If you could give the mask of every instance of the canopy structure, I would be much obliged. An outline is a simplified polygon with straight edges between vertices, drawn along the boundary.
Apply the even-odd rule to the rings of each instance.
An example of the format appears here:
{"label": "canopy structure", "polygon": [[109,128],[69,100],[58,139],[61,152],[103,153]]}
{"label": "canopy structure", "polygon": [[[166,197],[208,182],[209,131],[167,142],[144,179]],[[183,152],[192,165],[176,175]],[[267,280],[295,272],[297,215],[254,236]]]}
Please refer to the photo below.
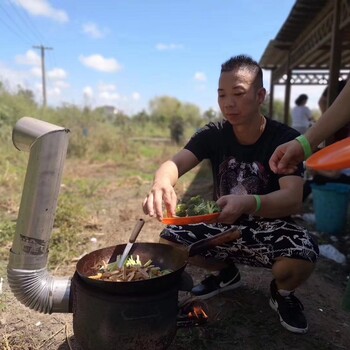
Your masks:
{"label": "canopy structure", "polygon": [[263,69],[271,70],[271,79],[269,107],[271,117],[273,113],[274,85],[285,85],[284,118],[286,124],[288,119],[290,100],[291,85],[328,85],[328,106],[332,103],[337,95],[338,80],[347,79],[350,68],[350,0],[297,0],[283,25],[274,39],[269,42],[259,62]]}

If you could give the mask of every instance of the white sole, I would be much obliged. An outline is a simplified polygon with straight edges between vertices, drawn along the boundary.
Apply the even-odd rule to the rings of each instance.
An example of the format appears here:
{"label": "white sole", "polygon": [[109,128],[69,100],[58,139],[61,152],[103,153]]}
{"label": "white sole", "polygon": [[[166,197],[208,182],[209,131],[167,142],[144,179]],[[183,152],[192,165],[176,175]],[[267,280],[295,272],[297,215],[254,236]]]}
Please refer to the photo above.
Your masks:
{"label": "white sole", "polygon": [[296,327],[291,326],[284,322],[278,310],[278,305],[270,297],[269,303],[270,307],[275,311],[278,313],[279,319],[282,326],[286,329],[291,332],[300,334],[304,334],[308,331],[308,327],[304,329],[294,328]]}
{"label": "white sole", "polygon": [[226,291],[233,290],[241,286],[242,284],[241,280],[238,282],[216,290],[210,293],[204,295],[198,296],[197,296],[193,294],[197,299],[205,300],[210,298],[221,293]]}

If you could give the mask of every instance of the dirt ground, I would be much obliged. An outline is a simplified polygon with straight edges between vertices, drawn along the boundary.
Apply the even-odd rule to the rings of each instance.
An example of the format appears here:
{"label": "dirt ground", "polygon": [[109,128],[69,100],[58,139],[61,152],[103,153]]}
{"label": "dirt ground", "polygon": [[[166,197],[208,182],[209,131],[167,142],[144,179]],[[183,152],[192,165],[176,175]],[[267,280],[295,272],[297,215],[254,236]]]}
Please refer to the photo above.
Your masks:
{"label": "dirt ground", "polygon": [[[270,270],[240,266],[243,284],[239,289],[221,294],[205,302],[210,319],[204,327],[186,328],[179,329],[176,336],[169,349],[173,350],[192,349],[283,349],[287,350],[302,349],[350,349],[350,314],[341,309],[341,301],[345,289],[346,277],[349,272],[349,264],[344,266],[324,258],[320,258],[315,271],[309,280],[296,293],[303,303],[309,323],[309,332],[305,335],[295,335],[285,330],[280,324],[277,315],[269,306],[269,284],[272,278]],[[58,350],[81,350],[74,337],[72,325],[72,314],[56,314],[46,315],[33,311],[19,303],[10,292],[5,276],[0,276],[4,278],[3,289],[0,299],[1,312],[0,317],[0,344],[2,350],[29,350],[33,349]],[[103,202],[98,205],[103,208],[90,220],[95,224],[87,226],[85,234],[96,239],[84,248],[86,252],[115,244],[125,243],[137,219],[142,217],[147,221],[137,241],[156,242],[163,225],[155,220],[144,216],[141,211],[141,203],[151,184],[136,176],[123,181],[115,181],[113,185],[101,190],[105,192]],[[86,168],[77,168],[68,164],[65,172],[74,173],[78,177],[86,176],[110,179],[119,171],[111,166],[86,164]],[[200,174],[190,186],[180,184],[177,189],[180,196],[186,192],[203,194],[210,192],[210,184],[207,178],[202,179]],[[191,275],[195,283],[200,281],[207,272],[194,266],[188,265],[187,270]],[[72,261],[70,266],[57,268],[52,275],[73,276],[76,262]],[[179,298],[187,297],[182,291]]]}

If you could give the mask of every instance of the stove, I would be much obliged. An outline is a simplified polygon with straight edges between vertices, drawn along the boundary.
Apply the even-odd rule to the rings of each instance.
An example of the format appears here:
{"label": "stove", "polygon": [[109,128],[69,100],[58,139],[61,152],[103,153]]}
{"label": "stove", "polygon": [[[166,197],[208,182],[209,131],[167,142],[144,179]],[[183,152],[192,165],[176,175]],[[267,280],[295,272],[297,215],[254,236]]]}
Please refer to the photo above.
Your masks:
{"label": "stove", "polygon": [[76,340],[84,350],[160,350],[167,349],[175,337],[177,329],[178,295],[179,285],[172,286],[167,290],[149,295],[124,295],[112,294],[87,284],[75,273],[72,280],[72,295],[73,329]]}

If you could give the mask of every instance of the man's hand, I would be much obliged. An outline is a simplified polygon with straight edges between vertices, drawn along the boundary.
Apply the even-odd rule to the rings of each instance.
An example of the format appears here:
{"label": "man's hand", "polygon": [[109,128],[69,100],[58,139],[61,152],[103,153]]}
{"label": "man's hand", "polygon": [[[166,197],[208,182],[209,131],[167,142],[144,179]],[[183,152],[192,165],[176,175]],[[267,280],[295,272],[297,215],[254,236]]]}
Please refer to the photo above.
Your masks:
{"label": "man's hand", "polygon": [[177,197],[173,187],[170,183],[154,183],[150,192],[145,198],[143,202],[143,210],[145,214],[152,217],[156,217],[160,222],[163,218],[163,202],[168,213],[173,216],[175,215],[176,206],[177,202]]}
{"label": "man's hand", "polygon": [[277,147],[270,159],[269,162],[270,167],[273,172],[279,174],[290,174],[294,173],[297,169],[298,164],[304,160],[304,152],[302,147],[298,141],[292,140]]}
{"label": "man's hand", "polygon": [[216,203],[220,206],[221,210],[220,214],[217,220],[222,223],[229,224],[233,224],[242,214],[246,214],[251,213],[255,211],[256,203],[255,198],[251,195],[235,195],[226,195],[219,198]]}

